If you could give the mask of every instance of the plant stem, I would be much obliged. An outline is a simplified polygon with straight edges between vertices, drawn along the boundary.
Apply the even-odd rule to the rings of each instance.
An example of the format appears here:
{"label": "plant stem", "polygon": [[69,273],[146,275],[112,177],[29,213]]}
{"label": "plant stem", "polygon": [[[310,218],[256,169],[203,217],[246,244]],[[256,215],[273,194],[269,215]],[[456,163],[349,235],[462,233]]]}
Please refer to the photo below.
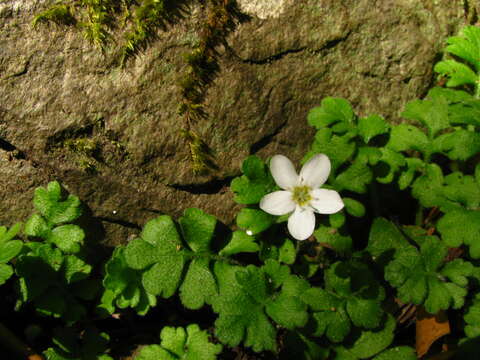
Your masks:
{"label": "plant stem", "polygon": [[424,207],[421,205],[419,205],[417,209],[416,215],[415,218],[415,223],[416,225],[421,227],[423,224],[423,217]]}

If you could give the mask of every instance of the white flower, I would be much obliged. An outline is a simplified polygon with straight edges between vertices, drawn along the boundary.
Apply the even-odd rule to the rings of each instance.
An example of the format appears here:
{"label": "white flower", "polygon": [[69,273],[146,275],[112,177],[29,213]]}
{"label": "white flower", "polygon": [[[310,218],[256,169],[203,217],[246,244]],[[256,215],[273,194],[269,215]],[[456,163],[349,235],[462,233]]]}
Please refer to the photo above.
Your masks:
{"label": "white flower", "polygon": [[332,214],[338,212],[345,206],[337,191],[319,188],[327,181],[331,168],[331,164],[329,158],[323,154],[318,154],[311,158],[302,168],[298,176],[293,165],[289,159],[282,155],[276,155],[272,157],[270,164],[270,169],[273,177],[277,185],[284,190],[271,193],[264,196],[260,202],[260,208],[267,213],[274,215],[283,215],[291,213],[288,219],[288,230],[293,237],[298,240],[304,240],[311,236],[315,227],[315,217],[314,212],[322,214]]}

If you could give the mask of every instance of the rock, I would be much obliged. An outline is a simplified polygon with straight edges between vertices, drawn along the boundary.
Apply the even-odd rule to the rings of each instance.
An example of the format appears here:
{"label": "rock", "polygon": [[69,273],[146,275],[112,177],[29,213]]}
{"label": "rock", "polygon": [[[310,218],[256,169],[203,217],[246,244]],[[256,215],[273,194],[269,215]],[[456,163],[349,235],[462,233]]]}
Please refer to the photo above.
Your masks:
{"label": "rock", "polygon": [[208,118],[197,122],[197,131],[213,151],[218,170],[206,176],[195,175],[192,171],[188,146],[180,133],[184,123],[177,112],[181,99],[178,83],[186,68],[182,55],[190,50],[198,39],[195,31],[199,18],[193,5],[189,16],[158,35],[159,39],[123,68],[115,66],[115,47],[103,54],[83,38],[81,33],[73,28],[45,25],[32,29],[32,17],[46,7],[44,1],[24,0],[5,0],[0,6],[0,91],[2,98],[0,113],[0,147],[7,158],[14,148],[25,158],[1,161],[0,224],[10,225],[34,211],[31,201],[34,188],[56,179],[81,198],[91,213],[106,229],[106,244],[121,244],[149,219],[162,212],[178,217],[186,207],[196,206],[215,215],[230,225],[237,210],[228,187],[231,178],[238,175],[242,160],[253,152],[264,158],[281,152],[296,161],[300,160],[311,142],[314,131],[306,124],[306,114],[326,96],[344,97],[350,100],[360,115],[380,113],[392,122],[402,121],[398,115],[407,101],[424,95],[435,80],[432,70],[447,37],[457,32],[469,17],[463,5],[449,0],[427,2],[422,0],[378,1],[373,5],[371,0],[309,0],[298,2],[291,0],[238,0],[239,8],[251,17],[227,37],[227,46],[218,49],[220,70],[208,89],[205,103]]}

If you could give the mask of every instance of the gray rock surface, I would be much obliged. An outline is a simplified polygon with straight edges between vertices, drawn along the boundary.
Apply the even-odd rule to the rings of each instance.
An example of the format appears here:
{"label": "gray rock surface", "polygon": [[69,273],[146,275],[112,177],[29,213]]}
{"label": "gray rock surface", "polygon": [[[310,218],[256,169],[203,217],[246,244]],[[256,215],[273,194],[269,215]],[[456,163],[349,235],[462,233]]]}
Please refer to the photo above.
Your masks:
{"label": "gray rock surface", "polygon": [[197,123],[199,133],[214,152],[219,170],[205,177],[193,174],[185,141],[179,134],[182,124],[177,109],[181,99],[178,84],[186,66],[182,57],[198,40],[194,30],[198,20],[192,7],[192,16],[159,34],[159,39],[123,69],[113,66],[113,52],[103,55],[74,29],[51,25],[31,28],[32,17],[45,7],[44,1],[22,0],[0,0],[0,13],[0,156],[0,224],[8,225],[24,218],[33,211],[31,200],[34,188],[57,178],[70,192],[78,195],[106,230],[106,243],[120,244],[157,213],[180,215],[186,207],[196,206],[215,215],[228,224],[232,222],[236,207],[228,188],[231,177],[237,175],[243,158],[253,152],[265,157],[282,152],[297,162],[303,156],[315,132],[306,124],[306,113],[326,96],[336,96],[348,98],[361,115],[380,113],[393,122],[401,121],[398,115],[406,101],[423,96],[436,79],[431,70],[447,37],[455,33],[470,19],[475,6],[449,0],[295,0],[238,0],[240,7],[251,19],[240,25],[227,39],[228,47],[218,49],[220,70],[207,92],[206,105],[208,119]]}

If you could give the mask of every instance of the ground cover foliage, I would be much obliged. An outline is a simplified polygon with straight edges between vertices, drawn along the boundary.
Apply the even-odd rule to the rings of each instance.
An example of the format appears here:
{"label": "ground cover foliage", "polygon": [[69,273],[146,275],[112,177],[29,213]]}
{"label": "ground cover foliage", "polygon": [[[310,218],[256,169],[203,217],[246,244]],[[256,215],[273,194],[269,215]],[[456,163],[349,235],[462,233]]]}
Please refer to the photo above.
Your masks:
{"label": "ground cover foliage", "polygon": [[446,311],[453,330],[450,341],[451,358],[476,358],[469,351],[480,335],[479,319],[480,241],[480,88],[480,28],[471,26],[449,39],[445,58],[434,67],[446,86],[432,88],[424,99],[408,102],[401,116],[409,121],[394,126],[378,115],[359,117],[346,99],[327,97],[308,114],[308,121],[317,131],[304,163],[317,154],[327,154],[333,166],[325,188],[339,192],[346,207],[339,213],[318,216],[314,234],[305,241],[294,240],[287,231],[287,216],[272,216],[258,208],[262,197],[278,189],[270,172],[269,160],[250,155],[242,164],[243,175],[233,180],[230,187],[236,202],[245,206],[237,215],[237,228],[227,230],[215,217],[195,208],[187,209],[179,220],[163,214],[145,223],[140,235],[103,258],[81,224],[85,221],[80,200],[69,194],[55,181],[37,189],[32,199],[36,212],[24,223],[0,228],[0,291],[16,292],[2,301],[13,311],[26,313],[35,326],[29,326],[26,334],[47,359],[110,359],[128,355],[134,346],[144,345],[133,357],[140,360],[169,359],[261,358],[415,360],[414,336],[397,319],[398,304],[412,304],[433,315]]}

